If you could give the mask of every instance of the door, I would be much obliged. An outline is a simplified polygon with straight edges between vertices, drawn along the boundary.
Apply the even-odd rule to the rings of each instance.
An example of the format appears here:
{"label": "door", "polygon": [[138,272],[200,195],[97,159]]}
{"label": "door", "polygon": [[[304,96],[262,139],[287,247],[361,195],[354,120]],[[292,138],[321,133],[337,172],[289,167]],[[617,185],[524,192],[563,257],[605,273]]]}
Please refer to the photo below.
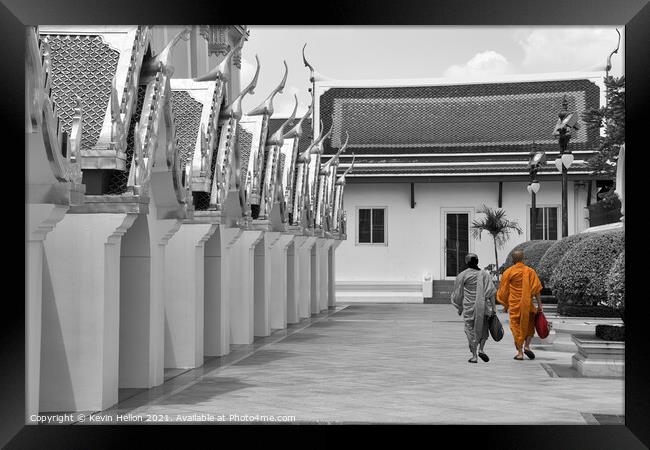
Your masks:
{"label": "door", "polygon": [[445,276],[453,278],[461,272],[465,267],[465,257],[469,251],[469,213],[450,213],[445,213]]}

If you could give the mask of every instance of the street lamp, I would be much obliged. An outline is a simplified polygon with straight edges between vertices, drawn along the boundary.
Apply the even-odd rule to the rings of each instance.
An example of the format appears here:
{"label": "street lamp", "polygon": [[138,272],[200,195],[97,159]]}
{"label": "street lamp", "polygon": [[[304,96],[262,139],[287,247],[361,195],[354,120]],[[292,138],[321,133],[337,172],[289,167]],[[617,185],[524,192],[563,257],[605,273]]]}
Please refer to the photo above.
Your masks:
{"label": "street lamp", "polygon": [[564,95],[562,103],[562,109],[558,114],[558,120],[554,129],[553,135],[558,138],[558,142],[560,147],[560,157],[555,160],[555,165],[562,174],[562,237],[568,236],[567,176],[568,169],[573,162],[574,158],[572,154],[568,149],[568,145],[573,130],[578,130],[579,126],[576,113],[568,113],[568,104],[566,95]]}
{"label": "street lamp", "polygon": [[536,211],[536,195],[540,188],[540,184],[536,178],[540,165],[546,163],[546,156],[544,151],[536,151],[536,145],[534,141],[531,145],[530,158],[528,164],[529,172],[531,181],[527,187],[528,192],[531,194],[531,229],[530,240],[534,239],[534,233],[536,229],[537,212]]}

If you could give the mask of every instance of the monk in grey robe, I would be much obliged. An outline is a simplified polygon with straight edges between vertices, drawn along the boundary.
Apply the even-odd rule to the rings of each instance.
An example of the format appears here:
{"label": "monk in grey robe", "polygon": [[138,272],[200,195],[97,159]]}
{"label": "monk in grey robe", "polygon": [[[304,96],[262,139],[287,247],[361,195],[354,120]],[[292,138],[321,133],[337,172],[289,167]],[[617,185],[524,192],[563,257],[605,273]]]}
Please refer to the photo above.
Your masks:
{"label": "monk in grey robe", "polygon": [[467,362],[477,363],[477,346],[478,348],[478,356],[485,362],[489,361],[489,357],[484,353],[484,348],[488,335],[488,318],[496,312],[495,298],[496,290],[490,273],[479,268],[477,255],[471,253],[466,256],[465,261],[468,267],[456,277],[454,288],[451,297],[451,302],[456,306],[459,315],[463,315],[465,331],[472,356]]}

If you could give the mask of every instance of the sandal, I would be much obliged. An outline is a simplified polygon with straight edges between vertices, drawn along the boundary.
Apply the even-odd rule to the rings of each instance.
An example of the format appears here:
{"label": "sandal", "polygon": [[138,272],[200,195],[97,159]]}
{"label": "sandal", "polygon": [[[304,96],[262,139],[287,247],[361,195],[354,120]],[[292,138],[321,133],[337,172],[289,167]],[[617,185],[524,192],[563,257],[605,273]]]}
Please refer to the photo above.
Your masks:
{"label": "sandal", "polygon": [[515,356],[514,359],[519,361],[523,361],[524,358],[522,356],[521,358],[517,356]]}
{"label": "sandal", "polygon": [[524,352],[527,357],[532,360],[533,359],[535,359],[535,354],[529,349],[525,349]]}
{"label": "sandal", "polygon": [[467,362],[472,363],[477,363],[477,360],[473,358],[471,358],[467,360],[469,361]]}
{"label": "sandal", "polygon": [[478,355],[484,362],[488,362],[490,360],[487,354],[483,353],[484,352],[479,352]]}

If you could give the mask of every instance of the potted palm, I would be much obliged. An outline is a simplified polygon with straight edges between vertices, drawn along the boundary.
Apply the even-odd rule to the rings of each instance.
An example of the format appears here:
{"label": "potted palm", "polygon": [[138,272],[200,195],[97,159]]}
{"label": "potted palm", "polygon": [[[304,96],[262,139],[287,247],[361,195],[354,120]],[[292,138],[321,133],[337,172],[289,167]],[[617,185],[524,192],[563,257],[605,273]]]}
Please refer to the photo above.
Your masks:
{"label": "potted palm", "polygon": [[498,248],[502,248],[509,239],[512,232],[517,232],[520,236],[523,232],[517,221],[507,219],[505,210],[498,208],[491,208],[484,205],[476,211],[478,213],[486,215],[482,218],[473,220],[472,225],[472,234],[475,239],[480,240],[484,231],[491,235],[494,243],[495,261],[495,269],[498,284],[499,277],[498,270],[499,266],[498,261]]}

